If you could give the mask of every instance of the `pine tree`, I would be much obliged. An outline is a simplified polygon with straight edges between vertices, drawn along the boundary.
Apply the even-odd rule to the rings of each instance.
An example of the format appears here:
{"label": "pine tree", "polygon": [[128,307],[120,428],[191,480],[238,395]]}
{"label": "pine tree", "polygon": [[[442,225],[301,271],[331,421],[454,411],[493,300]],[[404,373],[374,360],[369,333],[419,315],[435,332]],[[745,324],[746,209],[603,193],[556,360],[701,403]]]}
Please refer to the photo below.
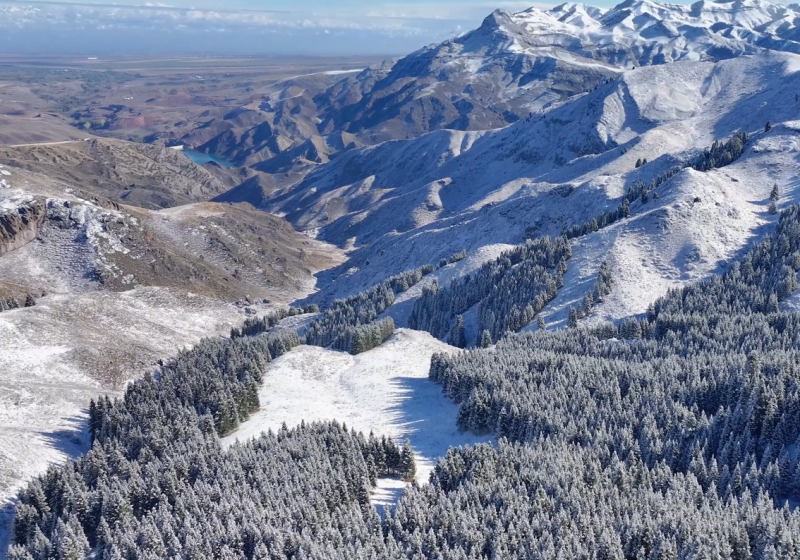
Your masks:
{"label": "pine tree", "polygon": [[459,348],[465,348],[467,344],[466,339],[465,328],[462,316],[458,315],[456,318],[456,322],[451,331],[450,340],[450,344]]}
{"label": "pine tree", "polygon": [[628,218],[630,215],[630,207],[627,198],[623,200],[620,210],[621,214],[623,218]]}
{"label": "pine tree", "polygon": [[488,348],[492,343],[492,339],[489,330],[484,329],[481,335],[480,346],[483,348]]}
{"label": "pine tree", "polygon": [[773,187],[770,194],[770,200],[777,203],[780,198],[780,193],[778,185],[777,186],[777,182]]}
{"label": "pine tree", "polygon": [[414,453],[409,440],[406,438],[402,452],[402,475],[404,480],[409,481],[413,481],[416,475],[416,469]]}
{"label": "pine tree", "polygon": [[576,310],[574,307],[570,307],[569,312],[568,320],[568,324],[569,328],[574,329],[578,327],[578,315]]}
{"label": "pine tree", "polygon": [[593,303],[594,305],[592,294],[588,293],[584,295],[583,302],[583,308],[586,315],[590,314],[593,308]]}

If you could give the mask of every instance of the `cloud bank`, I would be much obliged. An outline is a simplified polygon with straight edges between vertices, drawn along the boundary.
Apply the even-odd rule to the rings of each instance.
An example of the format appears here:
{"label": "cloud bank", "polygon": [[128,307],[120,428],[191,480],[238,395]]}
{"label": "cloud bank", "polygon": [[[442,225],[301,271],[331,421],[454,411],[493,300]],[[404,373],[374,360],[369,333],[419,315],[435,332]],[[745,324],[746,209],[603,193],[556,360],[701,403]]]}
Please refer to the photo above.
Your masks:
{"label": "cloud bank", "polygon": [[509,2],[495,4],[381,4],[358,10],[304,11],[199,9],[171,7],[156,3],[137,6],[123,6],[111,4],[52,2],[22,2],[8,0],[0,2],[0,47],[5,53],[114,55],[137,54],[190,54],[229,55],[288,54],[297,55],[402,54],[473,28],[495,7],[517,10],[527,8],[529,3]]}

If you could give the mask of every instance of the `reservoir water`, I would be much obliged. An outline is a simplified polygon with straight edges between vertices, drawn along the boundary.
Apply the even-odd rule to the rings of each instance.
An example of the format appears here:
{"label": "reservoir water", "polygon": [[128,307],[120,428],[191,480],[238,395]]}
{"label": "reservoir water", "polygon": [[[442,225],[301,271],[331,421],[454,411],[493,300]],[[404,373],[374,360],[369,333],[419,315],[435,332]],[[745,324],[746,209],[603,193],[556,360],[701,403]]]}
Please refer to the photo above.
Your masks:
{"label": "reservoir water", "polygon": [[180,151],[197,164],[201,164],[213,162],[223,167],[232,168],[238,167],[236,165],[222,157],[216,155],[199,152],[192,150],[184,149]]}

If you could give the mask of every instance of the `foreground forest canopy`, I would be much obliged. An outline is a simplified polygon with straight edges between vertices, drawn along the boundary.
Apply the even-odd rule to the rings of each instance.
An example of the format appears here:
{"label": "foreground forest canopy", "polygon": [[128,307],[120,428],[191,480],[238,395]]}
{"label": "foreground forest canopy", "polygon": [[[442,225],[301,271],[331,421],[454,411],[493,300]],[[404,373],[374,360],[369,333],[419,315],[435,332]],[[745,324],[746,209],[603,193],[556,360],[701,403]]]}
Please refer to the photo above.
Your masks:
{"label": "foreground forest canopy", "polygon": [[[800,500],[800,464],[797,451],[800,426],[800,315],[781,312],[781,302],[796,290],[800,258],[800,206],[785,210],[775,231],[758,243],[723,275],[671,293],[653,304],[646,316],[591,328],[506,336],[490,348],[432,357],[430,376],[460,406],[459,428],[498,435],[498,444],[451,449],[434,470],[426,486],[410,485],[394,510],[377,514],[368,497],[378,477],[414,478],[413,452],[386,439],[357,434],[334,422],[285,428],[223,452],[219,439],[259,407],[257,390],[271,360],[303,342],[294,331],[275,331],[270,321],[237,331],[231,339],[207,340],[128,388],[122,400],[91,403],[92,450],[84,457],[34,480],[19,496],[9,557],[15,560],[73,559],[89,556],[119,560],[182,558],[259,559],[454,559],[505,558],[675,560],[679,559],[768,560],[800,557],[800,515],[791,506]],[[398,292],[419,281],[428,269],[405,274],[333,306],[312,324],[309,343],[341,344],[329,329],[349,330],[373,322]],[[516,253],[536,255],[533,276],[539,279],[568,255],[568,247],[545,239]],[[459,310],[428,291],[417,309]],[[487,276],[508,265],[501,260],[486,269]]]}

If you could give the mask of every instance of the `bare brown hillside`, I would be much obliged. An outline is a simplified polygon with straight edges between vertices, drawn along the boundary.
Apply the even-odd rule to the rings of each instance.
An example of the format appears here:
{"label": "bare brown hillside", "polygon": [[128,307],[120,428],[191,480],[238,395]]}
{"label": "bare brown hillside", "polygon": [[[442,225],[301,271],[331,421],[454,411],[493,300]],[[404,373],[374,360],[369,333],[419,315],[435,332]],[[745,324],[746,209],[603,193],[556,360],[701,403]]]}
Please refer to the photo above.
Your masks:
{"label": "bare brown hillside", "polygon": [[107,139],[91,139],[69,142],[0,147],[0,163],[21,169],[42,174],[78,189],[122,203],[147,208],[155,209],[208,200],[228,190],[229,186],[201,166],[196,165],[178,151],[157,146]]}

